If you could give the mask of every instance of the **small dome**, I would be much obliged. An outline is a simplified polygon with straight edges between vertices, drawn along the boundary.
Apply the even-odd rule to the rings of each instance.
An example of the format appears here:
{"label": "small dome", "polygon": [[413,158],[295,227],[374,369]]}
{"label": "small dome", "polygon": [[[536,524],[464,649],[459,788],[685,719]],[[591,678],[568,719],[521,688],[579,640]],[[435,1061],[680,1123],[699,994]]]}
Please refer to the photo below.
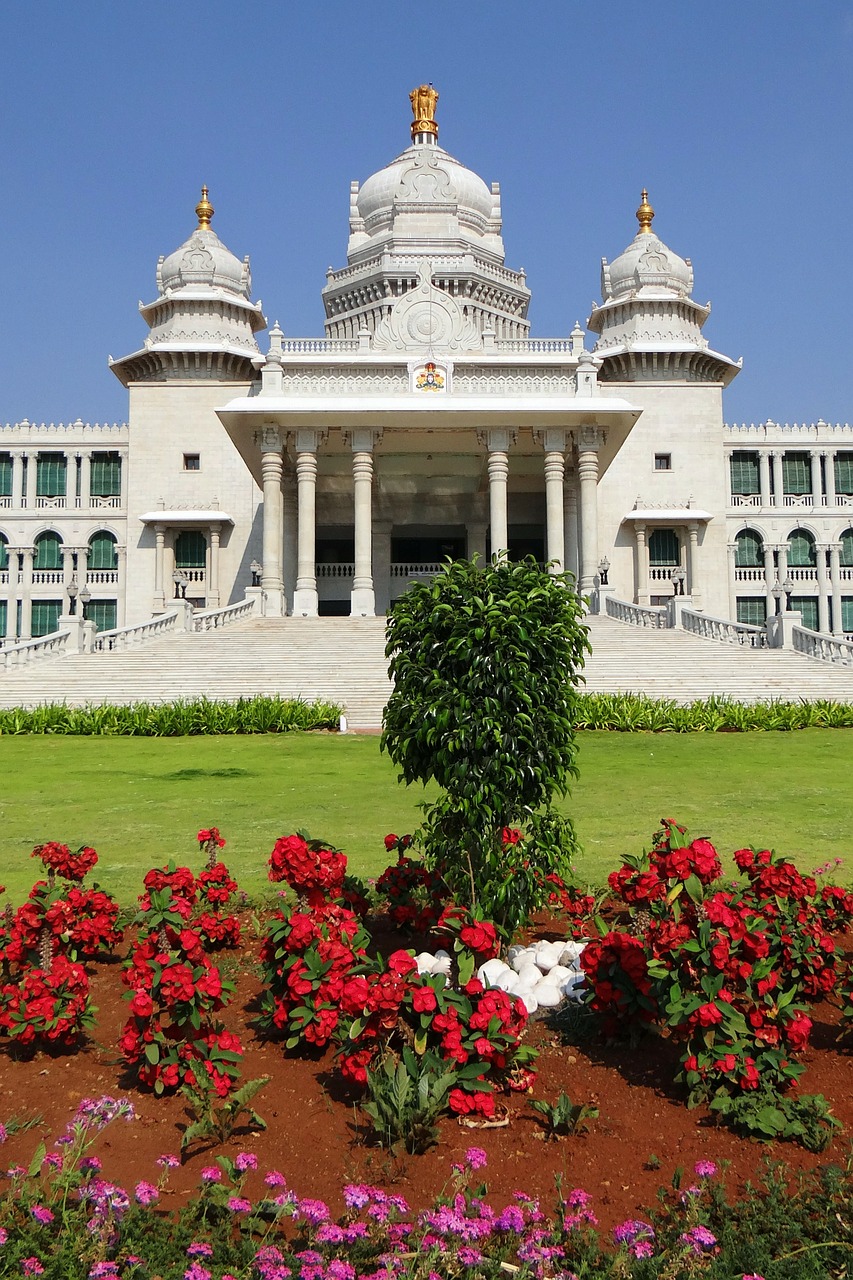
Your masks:
{"label": "small dome", "polygon": [[387,166],[367,179],[358,192],[356,204],[358,216],[362,218],[369,235],[373,225],[395,222],[397,213],[415,212],[410,206],[419,205],[418,213],[427,205],[452,206],[469,211],[483,220],[489,220],[493,214],[495,196],[483,180],[436,144],[416,142]]}
{"label": "small dome", "polygon": [[640,229],[631,244],[610,264],[602,259],[602,297],[605,302],[626,295],[635,295],[644,290],[689,298],[693,287],[693,270],[689,259],[683,259],[666,246],[653,232],[650,226],[655,213],[648,201],[647,193],[644,189],[637,213]]}
{"label": "small dome", "polygon": [[207,188],[203,187],[201,200],[196,209],[200,224],[187,241],[167,257],[161,260],[158,266],[158,286],[161,292],[172,292],[185,288],[209,287],[239,294],[242,298],[249,299],[251,291],[251,275],[247,258],[242,262],[222,243],[209,224],[214,211],[207,198]]}

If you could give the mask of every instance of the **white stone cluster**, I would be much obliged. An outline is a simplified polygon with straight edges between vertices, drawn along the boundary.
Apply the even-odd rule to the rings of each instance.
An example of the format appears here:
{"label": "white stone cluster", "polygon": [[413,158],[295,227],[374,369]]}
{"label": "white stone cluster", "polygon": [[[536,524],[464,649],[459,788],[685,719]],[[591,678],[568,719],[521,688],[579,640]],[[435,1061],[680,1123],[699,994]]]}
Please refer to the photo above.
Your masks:
{"label": "white stone cluster", "polygon": [[[530,1015],[541,1009],[555,1008],[565,1000],[579,1001],[583,995],[584,976],[580,968],[580,958],[586,942],[540,940],[524,946],[516,945],[509,949],[506,961],[496,958],[486,961],[476,972],[484,986],[497,988],[521,999]],[[435,954],[423,952],[415,957],[419,975],[450,974],[451,957],[446,950],[438,950]]]}

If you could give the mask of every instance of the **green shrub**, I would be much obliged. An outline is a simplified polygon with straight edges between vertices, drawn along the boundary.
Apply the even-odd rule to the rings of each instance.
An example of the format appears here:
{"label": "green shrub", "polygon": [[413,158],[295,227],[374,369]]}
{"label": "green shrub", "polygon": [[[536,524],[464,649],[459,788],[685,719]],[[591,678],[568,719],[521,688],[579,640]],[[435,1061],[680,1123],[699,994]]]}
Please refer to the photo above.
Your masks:
{"label": "green shrub", "polygon": [[158,704],[138,703],[123,705],[89,705],[78,708],[60,704],[44,704],[31,709],[17,708],[0,711],[0,735],[47,734],[55,735],[168,737],[204,735],[260,734],[337,728],[343,708],[337,704],[319,701],[311,703],[272,695],[238,699],[232,702],[203,698]]}

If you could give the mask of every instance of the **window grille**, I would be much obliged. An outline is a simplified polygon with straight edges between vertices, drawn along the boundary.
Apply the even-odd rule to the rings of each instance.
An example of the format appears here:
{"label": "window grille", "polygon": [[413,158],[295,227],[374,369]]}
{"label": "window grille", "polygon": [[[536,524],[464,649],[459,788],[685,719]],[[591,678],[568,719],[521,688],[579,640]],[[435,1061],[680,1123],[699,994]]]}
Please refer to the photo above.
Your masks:
{"label": "window grille", "polygon": [[115,452],[107,453],[94,453],[91,458],[90,479],[90,494],[95,497],[116,497],[121,495],[121,456]]}
{"label": "window grille", "polygon": [[98,631],[113,630],[117,624],[117,601],[112,599],[104,600],[99,599],[90,601],[86,607],[86,619],[95,623]]}
{"label": "window grille", "polygon": [[788,539],[788,565],[794,567],[816,567],[816,553],[814,540],[809,532],[800,528],[792,532]]}
{"label": "window grille", "polygon": [[58,630],[58,623],[62,608],[62,602],[58,600],[33,600],[32,605],[32,611],[31,615],[32,623],[31,630],[33,638],[49,635]]}
{"label": "window grille", "polygon": [[845,634],[853,633],[853,597],[842,597],[841,602],[841,629]]}
{"label": "window grille", "polygon": [[175,559],[176,567],[180,569],[193,568],[205,568],[206,560],[207,541],[203,533],[197,530],[185,530],[178,535],[175,541]]}
{"label": "window grille", "polygon": [[757,453],[735,452],[730,457],[731,494],[736,495],[752,495],[760,493],[759,462]]}
{"label": "window grille", "polygon": [[66,496],[66,483],[67,463],[66,454],[56,453],[38,453],[37,458],[36,496],[52,498]]}
{"label": "window grille", "polygon": [[9,567],[8,542],[6,535],[0,533],[0,570],[7,570]]}
{"label": "window grille", "polygon": [[853,495],[853,453],[837,453],[835,459],[835,490],[837,494],[848,496]]}
{"label": "window grille", "polygon": [[7,453],[0,453],[0,496],[8,497],[12,496],[13,490],[13,462],[11,454]]}
{"label": "window grille", "polygon": [[818,631],[818,602],[815,596],[791,596],[791,610],[802,612],[802,624],[805,628]]}
{"label": "window grille", "polygon": [[113,570],[117,567],[116,540],[112,534],[106,531],[99,531],[92,535],[89,545],[88,568],[95,570]]}
{"label": "window grille", "polygon": [[737,619],[739,623],[758,626],[762,626],[766,623],[767,609],[766,599],[762,597],[738,597],[736,601]]}
{"label": "window grille", "polygon": [[810,460],[808,454],[802,453],[786,453],[782,458],[783,493],[790,495],[799,495],[811,493],[812,489]]}
{"label": "window grille", "polygon": [[763,552],[763,541],[760,535],[752,530],[745,530],[737,534],[736,541],[735,563],[737,567],[758,567],[764,564]]}
{"label": "window grille", "polygon": [[840,561],[841,565],[848,567],[853,566],[853,528],[848,528],[842,534],[840,540],[841,544]]}
{"label": "window grille", "polygon": [[38,536],[35,542],[35,554],[33,564],[34,570],[49,570],[62,568],[62,541],[58,534],[51,532],[47,532]]}

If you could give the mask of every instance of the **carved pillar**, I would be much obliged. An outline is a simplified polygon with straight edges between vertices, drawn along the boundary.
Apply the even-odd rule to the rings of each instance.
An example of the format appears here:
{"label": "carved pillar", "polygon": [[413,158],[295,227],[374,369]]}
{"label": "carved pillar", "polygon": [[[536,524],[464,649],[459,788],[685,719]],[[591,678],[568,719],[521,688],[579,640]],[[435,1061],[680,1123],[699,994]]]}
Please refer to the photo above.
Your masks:
{"label": "carved pillar", "polygon": [[561,573],[565,566],[564,484],[565,468],[564,457],[566,445],[566,431],[550,428],[535,434],[535,440],[545,448],[544,472],[545,476],[546,522],[546,558],[549,563],[549,572]]}
{"label": "carved pillar", "polygon": [[837,498],[835,484],[835,450],[828,450],[823,452],[824,464],[825,486],[825,505],[833,509],[837,504]]}
{"label": "carved pillar", "polygon": [[809,455],[812,498],[812,506],[818,506],[822,505],[822,489],[820,475],[820,453],[816,450],[812,450]]}
{"label": "carved pillar", "polygon": [[26,462],[25,491],[22,505],[28,509],[34,508],[36,504],[37,456],[36,452],[26,452]]}
{"label": "carved pillar", "polygon": [[784,506],[783,479],[782,466],[782,453],[779,451],[771,451],[770,455],[772,464],[774,488],[774,505],[780,508]]}
{"label": "carved pillar", "polygon": [[827,575],[827,558],[828,544],[818,543],[815,548],[816,554],[818,590],[818,631],[824,634],[828,634],[830,630],[829,613],[829,585]]}
{"label": "carved pillar", "polygon": [[728,563],[728,580],[729,614],[730,619],[737,620],[737,601],[736,562],[737,544],[730,541],[727,545]]}
{"label": "carved pillar", "polygon": [[788,554],[789,546],[787,542],[776,545],[777,559],[777,574],[779,582],[784,582],[788,576]]}
{"label": "carved pillar", "polygon": [[834,542],[829,544],[829,555],[832,602],[832,634],[839,637],[843,634],[842,617],[842,594],[840,570],[840,562],[841,542]]}
{"label": "carved pillar", "polygon": [[577,581],[579,570],[578,545],[578,510],[577,477],[572,468],[564,479],[564,537],[565,541],[564,562],[566,571],[571,572]]}
{"label": "carved pillar", "polygon": [[490,429],[483,435],[488,451],[489,503],[491,547],[492,559],[505,558],[508,550],[508,511],[507,498],[508,466],[508,451],[511,444],[515,442],[516,433],[507,429]]}
{"label": "carved pillar", "polygon": [[211,608],[218,608],[221,602],[220,579],[220,538],[221,528],[219,524],[214,523],[210,525],[209,534],[210,567],[208,580],[207,605]]}
{"label": "carved pillar", "polygon": [[119,497],[121,509],[126,510],[128,503],[128,454],[119,452],[120,466],[120,493]]}
{"label": "carved pillar", "polygon": [[261,584],[264,603],[264,612],[269,616],[281,617],[284,613],[282,562],[283,522],[283,510],[281,484],[283,467],[282,448],[283,443],[281,433],[272,425],[262,428],[260,442],[263,497],[262,568]]}
{"label": "carved pillar", "polygon": [[80,462],[80,491],[77,505],[83,510],[88,510],[91,505],[91,464],[92,450],[82,450],[78,455]]}
{"label": "carved pillar", "polygon": [[116,549],[116,558],[118,579],[117,586],[117,608],[116,627],[122,627],[126,625],[126,600],[127,588],[126,565],[126,546],[118,545]]}
{"label": "carved pillar", "polygon": [[597,489],[599,476],[598,453],[603,441],[601,432],[596,426],[585,426],[580,428],[577,434],[578,459],[577,463],[580,497],[580,518],[581,566],[579,590],[582,595],[588,595],[592,592],[598,564],[598,526]]}
{"label": "carved pillar", "polygon": [[770,482],[770,453],[766,450],[759,451],[759,474],[760,496],[760,504],[762,508],[767,508],[771,505]]}
{"label": "carved pillar", "polygon": [[694,608],[701,610],[702,604],[701,578],[700,573],[698,543],[698,523],[694,521],[688,524],[688,559],[687,568],[689,592],[693,600]]}
{"label": "carved pillar", "polygon": [[155,524],[155,570],[153,612],[163,611],[165,607],[164,582],[165,564],[165,524]]}
{"label": "carved pillar", "polygon": [[649,581],[649,570],[648,549],[646,537],[646,526],[642,523],[635,523],[636,558],[636,603],[640,605],[648,605],[650,600]]}
{"label": "carved pillar", "polygon": [[13,476],[12,481],[12,507],[19,510],[25,505],[26,485],[25,455],[20,449],[12,453]]}
{"label": "carved pillar", "polygon": [[32,638],[32,596],[34,548],[25,546],[21,551],[21,560],[22,564],[20,590],[21,616],[20,639],[25,640]]}
{"label": "carved pillar", "polygon": [[763,545],[765,587],[767,602],[767,617],[771,616],[774,611],[773,604],[772,588],[776,580],[776,572],[773,545],[766,542]]}
{"label": "carved pillar", "polygon": [[316,577],[316,505],[317,451],[321,438],[321,433],[311,429],[300,429],[296,434],[295,446],[298,511],[297,578],[294,594],[294,615],[316,617],[318,613],[318,597]]}
{"label": "carved pillar", "polygon": [[344,434],[352,449],[353,464],[354,520],[354,574],[351,595],[351,616],[374,616],[376,611],[372,558],[372,503],[373,449],[379,433],[369,429],[358,429]]}
{"label": "carved pillar", "polygon": [[292,611],[297,572],[297,548],[298,534],[297,511],[297,491],[295,474],[289,471],[284,474],[282,482],[283,530],[284,542],[282,568],[283,572],[284,594],[283,612]]}

